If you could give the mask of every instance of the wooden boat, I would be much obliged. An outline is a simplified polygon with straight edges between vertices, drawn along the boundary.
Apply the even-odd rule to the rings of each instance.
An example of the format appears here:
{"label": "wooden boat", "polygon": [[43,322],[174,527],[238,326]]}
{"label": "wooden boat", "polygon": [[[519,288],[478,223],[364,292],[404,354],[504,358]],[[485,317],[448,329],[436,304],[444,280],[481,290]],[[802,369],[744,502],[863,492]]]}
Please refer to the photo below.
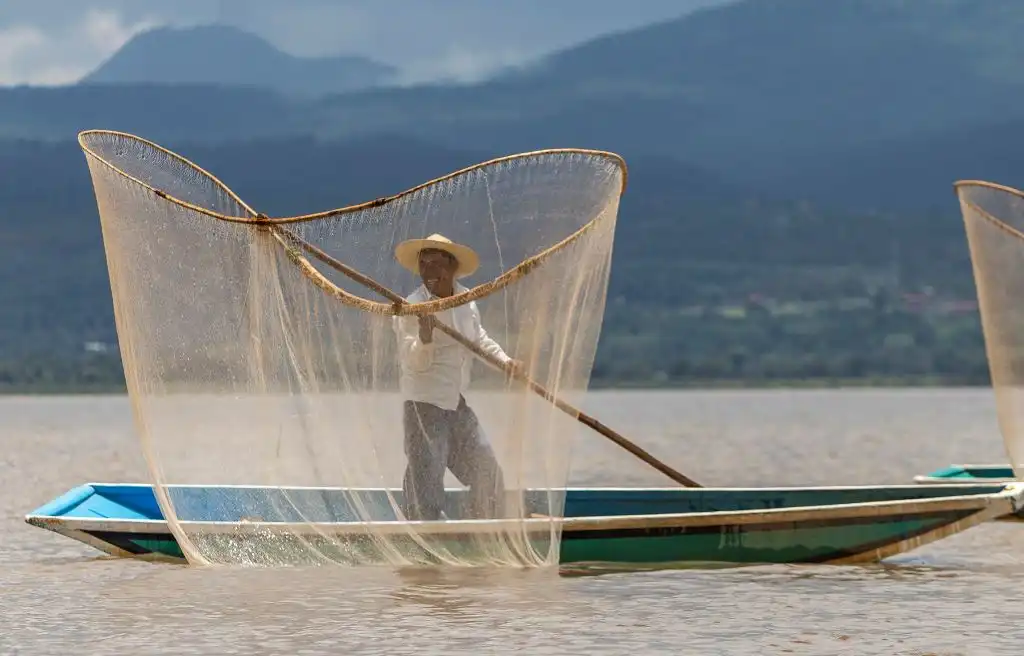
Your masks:
{"label": "wooden boat", "polygon": [[[882,560],[965,530],[979,524],[1024,508],[1024,484],[979,484],[774,488],[567,488],[565,516],[562,522],[561,562],[563,566],[611,565],[625,568],[693,563],[858,563]],[[183,560],[182,553],[161,512],[151,486],[131,484],[88,484],[73,489],[25,516],[28,523],[83,542],[113,556]],[[259,511],[251,505],[255,497],[265,502],[275,494],[315,495],[336,505],[344,500],[345,492],[337,488],[275,488],[232,486],[179,486],[171,493],[188,496],[188,506],[199,518],[186,523],[190,532],[204,531],[230,533],[242,540],[262,523],[246,519]],[[420,530],[444,533],[454,541],[468,537],[490,522],[457,520],[423,523]],[[307,525],[309,536],[328,534],[340,539],[362,530],[355,522],[320,516]],[[381,529],[407,532],[409,527],[391,517],[381,517]],[[539,530],[549,531],[549,519],[536,520]],[[451,499],[462,492],[449,489]],[[372,490],[383,497],[386,490]]]}
{"label": "wooden boat", "polygon": [[1007,464],[961,464],[959,465],[952,465],[932,472],[928,474],[915,476],[914,481],[919,484],[953,484],[962,483],[966,484],[985,483],[1009,483],[1016,480],[1012,467]]}

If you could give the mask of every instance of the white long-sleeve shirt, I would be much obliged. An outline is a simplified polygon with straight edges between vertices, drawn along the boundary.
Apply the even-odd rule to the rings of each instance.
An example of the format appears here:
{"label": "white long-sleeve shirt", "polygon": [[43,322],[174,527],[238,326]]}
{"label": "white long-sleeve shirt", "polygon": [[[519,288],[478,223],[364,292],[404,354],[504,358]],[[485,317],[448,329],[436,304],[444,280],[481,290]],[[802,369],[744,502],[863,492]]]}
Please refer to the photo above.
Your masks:
{"label": "white long-sleeve shirt", "polygon": [[[432,341],[425,344],[419,340],[419,320],[417,316],[395,316],[392,323],[397,335],[401,369],[400,388],[404,397],[409,400],[429,403],[448,410],[457,409],[460,395],[468,389],[474,354],[442,331],[435,329],[432,334]],[[491,338],[483,328],[479,311],[475,301],[433,315],[435,320],[455,329],[486,352],[503,362],[511,360],[499,344]],[[411,303],[423,302],[435,297],[422,285],[405,299]],[[455,293],[465,292],[466,288],[456,284]]]}

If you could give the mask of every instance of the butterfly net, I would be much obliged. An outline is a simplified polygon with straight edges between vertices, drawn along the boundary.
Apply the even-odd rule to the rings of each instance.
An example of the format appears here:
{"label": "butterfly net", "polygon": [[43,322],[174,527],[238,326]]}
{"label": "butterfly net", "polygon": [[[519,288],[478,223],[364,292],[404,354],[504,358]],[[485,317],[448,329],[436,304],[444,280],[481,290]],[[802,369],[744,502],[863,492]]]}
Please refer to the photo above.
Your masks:
{"label": "butterfly net", "polygon": [[[160,507],[185,557],[192,563],[253,565],[340,564],[541,566],[557,564],[572,441],[584,428],[571,410],[584,403],[604,309],[618,204],[625,182],[625,164],[614,154],[585,151],[543,151],[483,163],[389,198],[319,214],[278,219],[260,215],[213,176],[173,153],[129,134],[93,131],[80,134],[98,203],[127,387]],[[443,261],[477,269],[457,279],[453,295],[425,293],[415,257],[400,262],[396,252],[417,254],[418,245],[400,243],[435,235],[474,250]]]}
{"label": "butterfly net", "polygon": [[1018,191],[983,182],[964,182],[956,185],[968,239],[990,372],[996,399],[998,421],[1008,455],[1016,477],[1024,477],[1024,196]]}

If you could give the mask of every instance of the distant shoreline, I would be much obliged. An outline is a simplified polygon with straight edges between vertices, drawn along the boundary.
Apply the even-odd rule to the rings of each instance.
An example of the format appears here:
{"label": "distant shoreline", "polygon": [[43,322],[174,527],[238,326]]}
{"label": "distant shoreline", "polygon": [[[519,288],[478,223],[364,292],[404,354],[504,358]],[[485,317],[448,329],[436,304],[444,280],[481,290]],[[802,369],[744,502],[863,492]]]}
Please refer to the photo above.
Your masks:
{"label": "distant shoreline", "polygon": [[[664,391],[796,389],[889,388],[980,388],[991,387],[990,381],[980,381],[975,378],[944,376],[885,376],[880,377],[794,379],[757,380],[745,379],[696,379],[659,383],[632,381],[599,381],[591,384],[590,391]],[[10,385],[0,385],[0,396],[99,396],[124,395],[128,392],[124,386],[112,385]]]}
{"label": "distant shoreline", "polygon": [[592,384],[590,390],[649,390],[654,391],[670,390],[762,389],[824,389],[847,388],[940,388],[991,387],[990,380],[980,381],[975,378],[947,376],[881,376],[879,377],[791,379],[769,379],[763,380],[741,379],[707,379],[678,381],[662,384],[646,384],[625,382]]}

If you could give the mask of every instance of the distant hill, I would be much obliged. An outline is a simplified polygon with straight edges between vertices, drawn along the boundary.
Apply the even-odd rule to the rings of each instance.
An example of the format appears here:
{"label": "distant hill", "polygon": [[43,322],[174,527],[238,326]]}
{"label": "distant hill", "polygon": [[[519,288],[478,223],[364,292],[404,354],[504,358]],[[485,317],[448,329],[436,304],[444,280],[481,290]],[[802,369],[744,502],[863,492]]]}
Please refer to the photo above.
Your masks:
{"label": "distant hill", "polygon": [[102,128],[131,132],[159,141],[187,138],[210,141],[220,141],[249,138],[254,135],[271,136],[308,134],[309,130],[301,106],[275,93],[249,88],[194,85],[79,85],[68,87],[36,88],[26,87],[0,88],[0,138],[57,141],[73,139],[81,130]]}
{"label": "distant hill", "polygon": [[226,26],[201,26],[185,28],[157,28],[138,34],[93,72],[82,79],[82,84],[152,84],[241,86],[265,89],[292,96],[317,96],[386,84],[397,72],[393,67],[356,56],[343,56],[319,58],[298,58],[280,51],[261,38],[238,29]]}
{"label": "distant hill", "polygon": [[766,176],[774,189],[800,190],[800,196],[817,203],[864,211],[882,208],[902,212],[918,210],[942,211],[955,209],[956,203],[952,184],[959,179],[982,179],[1024,190],[1024,117],[999,122],[968,125],[958,129],[932,131],[900,139],[870,141],[841,153],[824,163],[816,158],[794,159]]}

